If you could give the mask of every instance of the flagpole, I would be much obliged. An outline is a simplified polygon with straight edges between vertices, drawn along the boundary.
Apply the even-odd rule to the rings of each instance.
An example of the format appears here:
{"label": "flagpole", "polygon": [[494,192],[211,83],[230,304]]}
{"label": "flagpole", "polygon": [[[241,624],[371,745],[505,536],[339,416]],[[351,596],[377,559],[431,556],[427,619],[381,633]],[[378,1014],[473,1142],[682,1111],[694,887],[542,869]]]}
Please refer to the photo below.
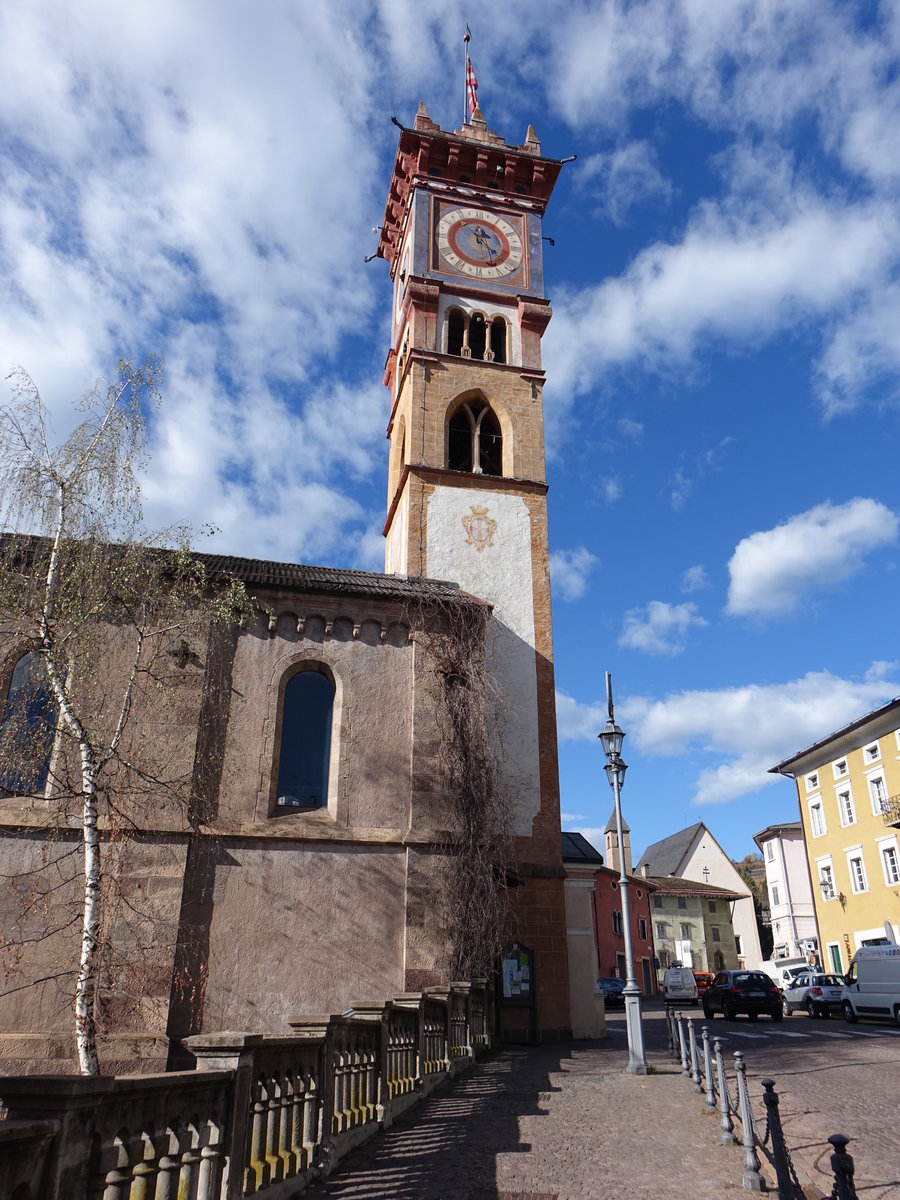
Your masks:
{"label": "flagpole", "polygon": [[464,81],[464,125],[469,125],[469,43],[471,35],[469,30],[468,23],[466,23],[466,31],[464,36],[465,54]]}

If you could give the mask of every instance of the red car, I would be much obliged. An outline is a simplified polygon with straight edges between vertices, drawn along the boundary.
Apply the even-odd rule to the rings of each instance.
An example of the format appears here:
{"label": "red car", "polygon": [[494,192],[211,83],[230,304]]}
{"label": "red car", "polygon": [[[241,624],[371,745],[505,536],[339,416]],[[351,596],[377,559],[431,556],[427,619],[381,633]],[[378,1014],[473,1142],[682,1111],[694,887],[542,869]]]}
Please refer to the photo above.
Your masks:
{"label": "red car", "polygon": [[712,973],[703,971],[692,971],[697,985],[698,996],[702,996],[713,983],[713,977]]}

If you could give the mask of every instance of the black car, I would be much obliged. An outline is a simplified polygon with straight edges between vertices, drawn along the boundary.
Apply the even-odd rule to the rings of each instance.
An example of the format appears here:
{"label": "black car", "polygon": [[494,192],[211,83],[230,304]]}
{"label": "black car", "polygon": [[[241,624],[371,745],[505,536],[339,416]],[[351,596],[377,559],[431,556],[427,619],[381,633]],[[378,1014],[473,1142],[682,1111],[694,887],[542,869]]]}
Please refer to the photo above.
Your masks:
{"label": "black car", "polygon": [[624,1007],[624,992],[625,982],[617,977],[600,977],[597,982],[597,989],[603,992],[606,1007],[619,1006]]}
{"label": "black car", "polygon": [[781,990],[768,975],[760,971],[738,970],[725,970],[717,973],[712,984],[703,995],[702,1001],[705,1017],[710,1018],[719,1010],[727,1020],[732,1020],[739,1013],[746,1013],[750,1020],[756,1020],[761,1012],[768,1014],[773,1021],[781,1021],[783,1017],[783,995]]}

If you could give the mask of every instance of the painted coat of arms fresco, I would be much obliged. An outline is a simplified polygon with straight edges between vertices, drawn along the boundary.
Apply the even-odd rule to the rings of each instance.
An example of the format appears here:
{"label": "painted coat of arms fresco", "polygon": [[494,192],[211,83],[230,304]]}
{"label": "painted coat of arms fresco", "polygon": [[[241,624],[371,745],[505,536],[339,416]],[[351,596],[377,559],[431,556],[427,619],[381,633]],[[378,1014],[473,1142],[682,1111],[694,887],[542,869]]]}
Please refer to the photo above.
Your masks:
{"label": "painted coat of arms fresco", "polygon": [[487,507],[479,507],[473,505],[469,514],[462,517],[462,522],[467,534],[467,545],[474,545],[477,552],[482,552],[485,548],[493,545],[493,536],[497,528],[497,521],[489,516]]}

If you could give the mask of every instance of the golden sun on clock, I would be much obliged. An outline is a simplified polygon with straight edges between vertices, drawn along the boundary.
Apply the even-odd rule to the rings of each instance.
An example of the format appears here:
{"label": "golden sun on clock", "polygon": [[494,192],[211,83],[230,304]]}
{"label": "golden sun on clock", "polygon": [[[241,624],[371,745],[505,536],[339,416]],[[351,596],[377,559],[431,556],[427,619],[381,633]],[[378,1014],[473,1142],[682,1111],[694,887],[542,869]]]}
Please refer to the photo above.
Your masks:
{"label": "golden sun on clock", "polygon": [[499,279],[516,271],[523,261],[523,244],[518,230],[511,222],[497,215],[475,207],[456,207],[443,212],[437,224],[437,247],[443,263],[455,272],[479,279]]}

